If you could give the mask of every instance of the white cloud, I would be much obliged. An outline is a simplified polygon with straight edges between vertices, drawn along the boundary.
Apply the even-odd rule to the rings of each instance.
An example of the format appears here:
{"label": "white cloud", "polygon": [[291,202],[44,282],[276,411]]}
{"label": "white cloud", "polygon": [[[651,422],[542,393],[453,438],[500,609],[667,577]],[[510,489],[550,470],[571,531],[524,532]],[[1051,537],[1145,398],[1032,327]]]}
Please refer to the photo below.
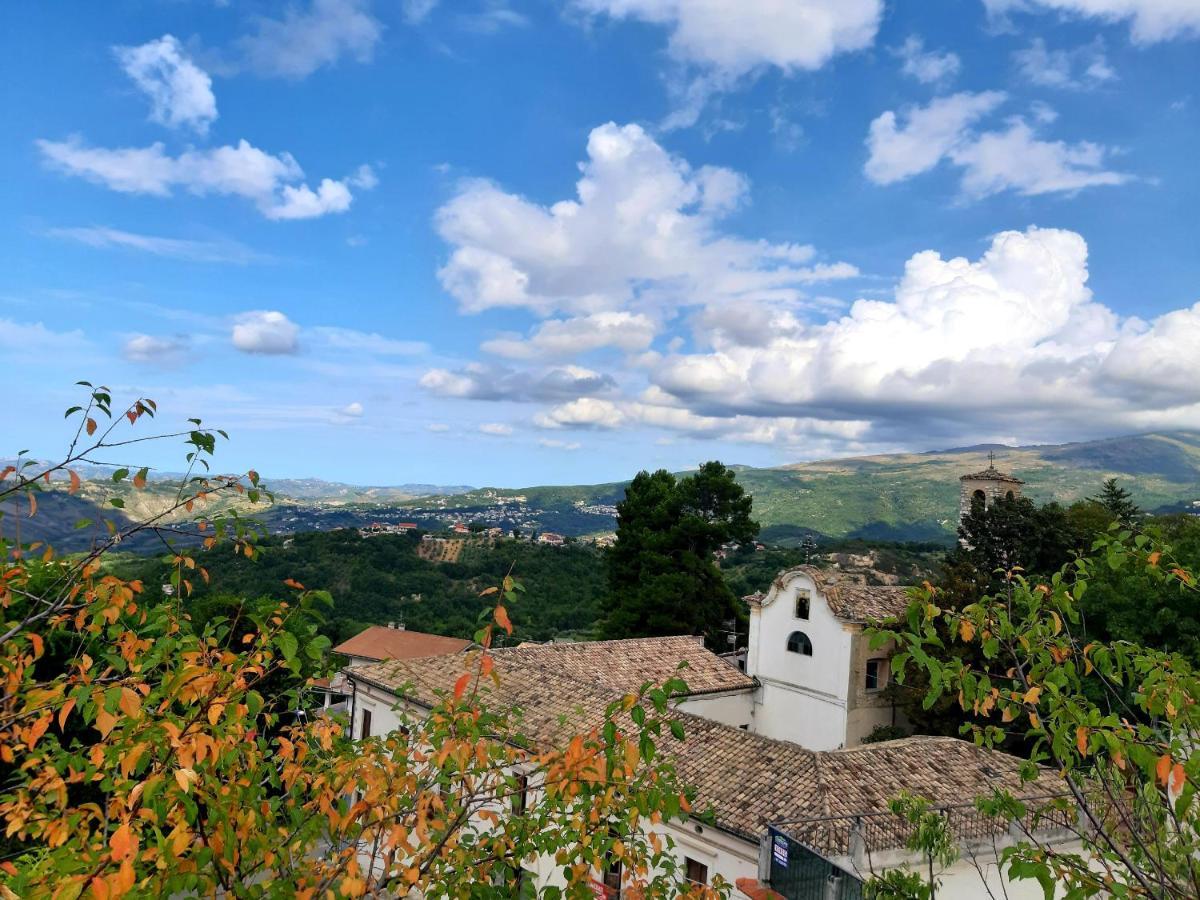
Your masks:
{"label": "white cloud", "polygon": [[964,92],[934,99],[925,107],[911,107],[903,111],[904,124],[899,124],[900,117],[893,111],[886,111],[871,122],[866,143],[870,153],[865,169],[868,178],[878,184],[891,184],[932,169],[956,146],[964,140],[970,126],[1004,102],[1006,95],[996,90],[975,94]]}
{"label": "white cloud", "polygon": [[[237,196],[253,201],[265,217],[272,219],[308,218],[348,210],[353,198],[345,180],[324,179],[315,192],[307,184],[293,185],[305,175],[291,154],[272,155],[242,140],[235,146],[228,145],[200,150],[190,149],[173,158],[159,142],[143,148],[109,148],[88,147],[75,135],[62,142],[39,140],[37,144],[47,162],[62,171],[120,192],[166,197],[179,188],[196,195],[220,195]],[[351,177],[361,180],[360,174]]]}
{"label": "white cloud", "polygon": [[237,45],[243,65],[262,75],[302,79],[321,67],[333,65],[343,57],[349,57],[361,63],[369,62],[382,35],[383,25],[370,13],[369,0],[311,0],[307,7],[289,6],[281,19],[257,17],[255,33],[239,38]]}
{"label": "white cloud", "polygon": [[305,334],[326,347],[338,351],[356,354],[367,354],[381,356],[410,356],[423,354],[429,351],[429,345],[424,342],[392,339],[373,332],[364,332],[348,328],[328,326],[318,326],[306,330]]}
{"label": "white cloud", "polygon": [[134,233],[102,226],[52,228],[45,232],[47,236],[73,241],[97,248],[116,248],[133,250],[159,256],[198,262],[226,262],[242,264],[272,260],[270,256],[259,253],[235,241],[221,240],[214,241],[171,238]]}
{"label": "white cloud", "polygon": [[89,349],[89,344],[83,332],[77,329],[61,332],[49,329],[42,323],[25,323],[6,318],[0,318],[0,347],[9,357],[51,359],[62,359],[65,355],[74,356]]}
{"label": "white cloud", "polygon": [[990,15],[1003,16],[1012,12],[1039,12],[1052,11],[1074,16],[1095,18],[1109,22],[1129,21],[1131,25],[1131,36],[1136,43],[1147,44],[1165,40],[1200,36],[1200,5],[1193,0],[983,0]]}
{"label": "white cloud", "polygon": [[746,201],[747,179],[730,169],[705,166],[697,169],[669,154],[638,126],[606,124],[591,131],[576,198],[542,206],[484,181],[469,181],[436,215],[437,230],[453,249],[449,262],[438,272],[443,285],[469,313],[495,307],[523,307],[545,316],[559,310],[578,316],[637,307],[641,313],[740,298],[785,296],[795,298],[808,283],[857,274],[852,266],[814,264],[815,251],[810,246],[743,239],[719,231],[720,220]]}
{"label": "white cloud", "polygon": [[176,38],[169,34],[137,47],[116,47],[114,51],[126,73],[151,101],[151,120],[172,128],[187,127],[202,135],[206,134],[210,125],[218,116],[216,100],[209,75],[189,58]]}
{"label": "white cloud", "polygon": [[450,426],[444,423],[430,423],[425,426],[426,430],[432,433],[445,433],[450,430]]}
{"label": "white cloud", "polygon": [[[1164,315],[1149,323],[1122,318],[1095,299],[1087,286],[1087,248],[1082,236],[1069,231],[1034,228],[997,235],[979,260],[945,259],[932,250],[911,257],[892,300],[858,300],[845,316],[820,324],[804,325],[759,347],[716,341],[713,352],[667,356],[651,374],[656,388],[641,401],[608,401],[603,417],[589,403],[581,410],[609,427],[674,419],[676,427],[748,440],[815,433],[820,427],[831,441],[865,443],[925,441],[1009,432],[1036,439],[1131,428],[1196,427],[1200,424],[1200,304]],[[538,424],[566,427],[586,423],[589,417],[568,404],[548,410]]]}
{"label": "white cloud", "polygon": [[419,386],[434,396],[446,398],[492,401],[552,401],[611,392],[617,386],[611,377],[579,366],[569,365],[537,372],[517,371],[507,368],[473,363],[455,371],[439,368],[428,370],[419,380]]}
{"label": "white cloud", "polygon": [[500,437],[512,435],[514,429],[509,425],[502,423],[484,423],[479,426],[478,431],[486,435]]}
{"label": "white cloud", "polygon": [[574,0],[575,6],[585,12],[661,25],[669,30],[669,51],[675,59],[733,76],[741,75],[762,66],[774,66],[786,72],[819,69],[837,54],[867,48],[873,43],[882,16],[883,0],[741,0],[736,4],[717,0]]}
{"label": "white cloud", "polygon": [[359,418],[363,416],[364,412],[364,406],[359,402],[355,401],[350,403],[339,410],[339,415],[352,418]]}
{"label": "white cloud", "polygon": [[978,198],[1008,190],[1029,196],[1055,192],[1073,192],[1087,187],[1123,184],[1131,180],[1131,175],[1105,169],[1106,147],[1087,141],[1070,144],[1060,141],[1041,141],[1024,121],[1016,119],[1003,131],[985,133],[973,142],[955,149],[950,156],[954,163],[963,167],[962,190],[968,196]]}
{"label": "white cloud", "polygon": [[925,51],[923,41],[919,36],[913,35],[908,38],[902,46],[895,51],[902,61],[902,73],[924,84],[937,84],[952,80],[958,73],[961,67],[961,61],[958,55],[952,52]]}
{"label": "white cloud", "polygon": [[566,427],[573,428],[593,428],[606,429],[615,428],[624,423],[627,417],[614,401],[592,398],[580,398],[550,409],[535,416],[534,421],[538,427],[553,429]]}
{"label": "white cloud", "polygon": [[440,0],[402,0],[401,7],[403,17],[408,24],[418,24],[424,21],[438,4]]}
{"label": "white cloud", "polygon": [[872,121],[866,143],[870,153],[864,172],[876,184],[892,184],[931,170],[945,159],[962,169],[961,190],[964,197],[976,199],[1011,189],[1026,196],[1057,192],[1073,192],[1087,187],[1127,183],[1133,176],[1105,169],[1108,148],[1089,141],[1071,143],[1041,140],[1024,120],[1018,117],[1009,118],[1006,129],[979,133],[971,125],[997,108],[1006,98],[1000,91],[978,94],[962,93],[934,100],[925,107],[914,107],[904,111],[905,123],[899,126],[897,114],[889,110]]}
{"label": "white cloud", "polygon": [[610,347],[627,352],[641,351],[649,347],[657,331],[657,326],[649,316],[622,311],[609,311],[567,319],[551,319],[540,324],[527,339],[510,333],[484,342],[481,348],[487,352],[512,359],[571,358],[595,350]]}
{"label": "white cloud", "polygon": [[186,336],[163,337],[144,334],[134,334],[124,341],[121,352],[124,358],[132,362],[164,366],[177,365],[183,362],[190,346]]}
{"label": "white cloud", "polygon": [[1099,39],[1091,44],[1069,50],[1062,49],[1050,50],[1042,37],[1036,37],[1028,48],[1014,52],[1013,59],[1021,76],[1030,83],[1040,86],[1061,89],[1084,89],[1091,88],[1115,79],[1118,75],[1108,63],[1103,43]]}
{"label": "white cloud", "polygon": [[550,449],[554,449],[572,451],[580,449],[582,445],[580,442],[572,441],[566,441],[550,438],[542,438],[538,440],[539,446]]}
{"label": "white cloud", "polygon": [[284,355],[299,352],[299,327],[279,311],[252,311],[240,315],[233,327],[231,335],[233,346],[241,352],[266,355]]}

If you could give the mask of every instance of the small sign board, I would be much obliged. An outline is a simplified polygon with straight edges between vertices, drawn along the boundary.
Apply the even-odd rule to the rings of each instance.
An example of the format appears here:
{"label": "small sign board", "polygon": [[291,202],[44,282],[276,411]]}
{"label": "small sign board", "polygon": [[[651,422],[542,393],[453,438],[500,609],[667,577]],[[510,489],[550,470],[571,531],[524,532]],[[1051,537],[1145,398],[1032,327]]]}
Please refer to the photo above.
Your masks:
{"label": "small sign board", "polygon": [[777,864],[784,867],[788,866],[788,848],[786,838],[776,834],[773,839],[773,861]]}

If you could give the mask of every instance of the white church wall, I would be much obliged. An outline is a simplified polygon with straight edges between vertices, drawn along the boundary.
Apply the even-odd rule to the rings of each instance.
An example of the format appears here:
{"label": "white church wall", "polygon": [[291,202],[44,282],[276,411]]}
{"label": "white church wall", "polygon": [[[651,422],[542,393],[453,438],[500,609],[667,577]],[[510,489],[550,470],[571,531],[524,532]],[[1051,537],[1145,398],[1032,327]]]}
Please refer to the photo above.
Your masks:
{"label": "white church wall", "polygon": [[[681,711],[734,727],[749,727],[753,721],[754,705],[753,690],[747,689],[734,692],[725,692],[691,697],[681,700],[676,707]],[[683,674],[686,680],[686,669]]]}

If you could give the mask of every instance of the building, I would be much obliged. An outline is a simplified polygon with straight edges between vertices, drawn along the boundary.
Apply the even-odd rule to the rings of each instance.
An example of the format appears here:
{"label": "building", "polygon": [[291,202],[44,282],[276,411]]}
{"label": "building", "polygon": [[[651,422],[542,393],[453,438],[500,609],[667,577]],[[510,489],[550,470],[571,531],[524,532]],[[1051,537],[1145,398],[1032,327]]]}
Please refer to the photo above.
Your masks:
{"label": "building", "polygon": [[[728,701],[754,691],[754,680],[708,651],[693,637],[671,637],[522,647],[492,651],[497,680],[483,685],[485,703],[523,710],[523,732],[539,746],[563,746],[570,735],[598,727],[606,706],[643,684],[682,674],[689,688],[678,700],[678,718],[685,730],[682,742],[665,732],[658,743],[685,782],[698,789],[696,808],[712,812],[709,820],[686,819],[653,827],[672,839],[682,867],[697,881],[710,882],[716,874],[744,889],[743,898],[767,884],[790,900],[849,900],[860,897],[862,882],[883,866],[924,865],[903,848],[907,835],[903,822],[888,811],[888,802],[904,789],[920,794],[948,811],[952,828],[964,847],[964,858],[940,873],[944,897],[988,897],[980,871],[995,890],[1000,882],[995,855],[1011,838],[1004,826],[982,818],[968,801],[999,786],[1031,802],[1062,791],[1057,778],[1047,771],[1028,784],[1020,779],[1021,760],[955,738],[917,737],[837,750],[815,750],[753,732],[744,718],[744,705]],[[356,698],[351,721],[355,736],[384,733],[401,726],[399,712],[420,716],[438,703],[438,695],[465,670],[460,654],[368,664],[347,671]],[[557,884],[558,866],[546,858],[528,868],[539,887]],[[1005,884],[1010,900],[1043,896],[1037,883]],[[596,896],[620,897],[596,875]]]}
{"label": "building", "polygon": [[768,592],[745,598],[750,610],[749,640],[746,655],[746,672],[757,682],[752,719],[755,732],[819,751],[859,745],[876,727],[902,724],[898,710],[885,692],[890,677],[887,648],[872,650],[864,631],[869,621],[898,617],[907,609],[909,599],[906,587],[862,585],[835,571],[800,565],[777,576]]}
{"label": "building", "polygon": [[960,476],[960,523],[971,510],[973,504],[977,502],[989,507],[999,500],[1020,498],[1024,482],[1014,476],[997,470],[995,466],[995,454],[989,451],[989,467],[981,472]]}
{"label": "building", "polygon": [[538,535],[537,542],[541,544],[552,546],[563,546],[565,543],[565,537],[559,534],[548,532],[543,532]]}
{"label": "building", "polygon": [[333,648],[334,652],[348,657],[350,668],[387,660],[417,658],[459,653],[469,647],[472,642],[462,639],[407,630],[402,623],[390,623],[385,626],[371,626]]}

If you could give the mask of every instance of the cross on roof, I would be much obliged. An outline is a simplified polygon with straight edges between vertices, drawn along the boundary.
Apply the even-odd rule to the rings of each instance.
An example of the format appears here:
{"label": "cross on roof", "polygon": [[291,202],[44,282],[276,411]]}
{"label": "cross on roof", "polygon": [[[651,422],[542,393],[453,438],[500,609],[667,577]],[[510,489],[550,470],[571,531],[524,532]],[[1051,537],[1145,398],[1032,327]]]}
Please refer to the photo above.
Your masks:
{"label": "cross on roof", "polygon": [[995,455],[993,451],[989,451],[989,459],[990,467],[994,468]]}

